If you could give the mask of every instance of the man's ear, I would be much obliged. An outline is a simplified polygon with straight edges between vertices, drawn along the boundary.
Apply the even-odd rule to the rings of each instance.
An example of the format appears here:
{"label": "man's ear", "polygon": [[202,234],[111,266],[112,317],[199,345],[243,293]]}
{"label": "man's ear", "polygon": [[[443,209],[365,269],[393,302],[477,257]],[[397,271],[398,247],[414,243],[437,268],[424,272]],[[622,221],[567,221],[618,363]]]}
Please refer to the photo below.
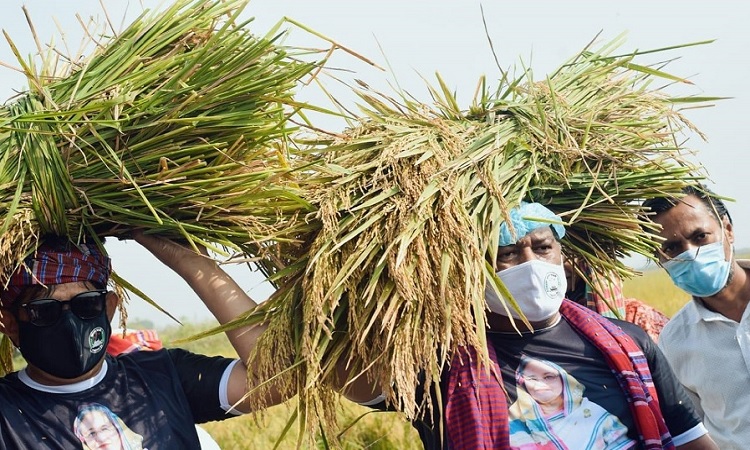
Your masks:
{"label": "man's ear", "polygon": [[10,310],[3,307],[0,311],[0,332],[8,336],[16,347],[18,346],[18,326],[16,318]]}
{"label": "man's ear", "polygon": [[734,241],[733,226],[729,219],[727,215],[725,215],[722,219],[722,225],[725,231],[725,233],[730,244],[734,244]]}
{"label": "man's ear", "polygon": [[108,320],[111,321],[114,317],[117,307],[120,302],[120,298],[118,294],[113,291],[108,291],[106,298],[106,309]]}

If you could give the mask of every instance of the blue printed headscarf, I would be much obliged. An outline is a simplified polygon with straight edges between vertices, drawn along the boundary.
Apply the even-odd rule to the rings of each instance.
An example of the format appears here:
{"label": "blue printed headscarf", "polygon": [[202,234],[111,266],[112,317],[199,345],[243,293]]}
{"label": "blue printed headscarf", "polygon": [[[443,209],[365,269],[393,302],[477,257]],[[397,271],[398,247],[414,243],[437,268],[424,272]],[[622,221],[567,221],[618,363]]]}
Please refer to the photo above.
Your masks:
{"label": "blue printed headscarf", "polygon": [[538,228],[545,226],[551,226],[559,240],[565,235],[565,230],[560,217],[544,206],[538,203],[532,203],[522,202],[519,206],[510,210],[509,215],[515,234],[511,232],[510,228],[506,222],[501,223],[500,232],[499,246],[506,246],[515,244],[521,238]]}

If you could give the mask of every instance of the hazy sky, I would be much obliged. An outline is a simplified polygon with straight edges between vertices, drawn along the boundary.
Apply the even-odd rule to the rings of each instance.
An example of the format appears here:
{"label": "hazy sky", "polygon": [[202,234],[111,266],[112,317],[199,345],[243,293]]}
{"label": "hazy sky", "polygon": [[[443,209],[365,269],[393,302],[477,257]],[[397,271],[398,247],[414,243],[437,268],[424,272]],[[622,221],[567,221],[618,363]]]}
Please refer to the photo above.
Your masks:
{"label": "hazy sky", "polygon": [[[731,97],[712,108],[687,112],[687,116],[708,138],[708,143],[692,137],[687,146],[697,151],[697,159],[706,166],[716,192],[737,200],[728,205],[734,220],[738,248],[750,247],[750,199],[742,195],[750,191],[750,179],[746,167],[750,160],[745,136],[750,96],[750,56],[750,33],[746,31],[750,22],[750,8],[740,1],[654,1],[650,2],[537,0],[532,2],[495,0],[481,2],[473,0],[355,0],[252,0],[245,14],[256,18],[251,29],[262,35],[286,15],[393,69],[390,75],[342,54],[333,63],[353,71],[338,75],[346,80],[360,79],[389,93],[389,83],[396,84],[427,103],[424,78],[432,83],[436,70],[459,95],[460,102],[467,107],[481,74],[492,80],[500,77],[483,26],[480,5],[484,8],[489,34],[503,69],[524,61],[540,79],[583,48],[601,31],[602,42],[627,31],[628,39],[622,50],[651,49],[716,38],[713,44],[670,52],[670,57],[681,57],[666,68],[669,72],[689,78],[696,85],[687,92],[700,95]],[[193,321],[211,316],[184,283],[133,242],[114,242],[107,244],[116,270],[178,316]],[[35,49],[20,5],[26,4],[42,43],[59,34],[55,22],[59,23],[70,42],[77,42],[82,32],[74,15],[102,17],[99,0],[4,0],[0,25],[26,55]],[[130,18],[144,6],[157,7],[161,2],[103,0],[110,16],[118,23],[127,9]],[[230,271],[255,299],[264,299],[270,292],[258,276],[236,267]],[[0,68],[0,99],[10,98],[14,89],[24,89],[24,80],[10,69]],[[129,309],[131,317],[146,318],[161,326],[169,320],[135,297]],[[322,47],[324,42],[290,25],[290,43]],[[0,62],[15,63],[5,41],[0,43]],[[354,100],[342,89],[335,94],[346,103]],[[302,99],[320,100],[312,91],[302,91]],[[334,128],[342,125],[332,122],[325,125]]]}

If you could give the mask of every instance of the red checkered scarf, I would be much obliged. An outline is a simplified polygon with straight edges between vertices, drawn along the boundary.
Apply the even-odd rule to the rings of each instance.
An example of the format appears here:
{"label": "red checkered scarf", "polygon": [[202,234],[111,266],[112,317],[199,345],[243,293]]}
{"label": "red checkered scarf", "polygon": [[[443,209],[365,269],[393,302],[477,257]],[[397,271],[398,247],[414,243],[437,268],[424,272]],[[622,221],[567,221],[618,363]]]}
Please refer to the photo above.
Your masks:
{"label": "red checkered scarf", "polygon": [[105,255],[93,244],[81,244],[75,245],[63,238],[49,238],[42,243],[33,254],[26,258],[23,263],[11,276],[7,284],[0,293],[3,305],[8,306],[14,303],[24,288],[33,285],[50,285],[84,281],[94,282],[101,286],[106,286],[111,270],[110,259]]}
{"label": "red checkered scarf", "polygon": [[622,282],[616,273],[602,274],[592,271],[586,263],[579,263],[592,283],[585,285],[585,298],[587,307],[605,317],[618,318],[635,324],[646,331],[656,343],[661,332],[669,318],[655,308],[635,298],[625,298],[622,292]]}
{"label": "red checkered scarf", "polygon": [[603,317],[574,302],[564,301],[560,311],[573,328],[598,348],[611,368],[627,398],[643,448],[650,450],[674,448],[671,436],[667,428],[659,407],[658,398],[646,358],[642,351],[622,329]]}
{"label": "red checkered scarf", "polygon": [[[509,449],[508,406],[502,382],[499,378],[500,363],[491,344],[488,349],[492,365],[490,374],[476,364],[477,359],[474,352],[463,349],[454,356],[448,377],[445,417],[448,445],[449,449]],[[598,348],[613,371],[628,400],[643,448],[648,450],[665,449],[674,449],[674,445],[659,408],[658,400],[646,359],[641,350],[621,329],[606,319],[582,306],[565,300],[560,311],[573,328]]]}
{"label": "red checkered scarf", "polygon": [[488,349],[491,365],[489,374],[484,367],[478,367],[478,357],[473,349],[462,348],[454,355],[448,377],[446,406],[444,410],[448,444],[449,449],[509,449],[508,406],[500,372],[500,365],[493,346],[489,344]]}
{"label": "red checkered scarf", "polygon": [[131,330],[126,333],[113,333],[110,338],[106,351],[111,355],[115,356],[120,354],[138,351],[158,350],[163,348],[163,343],[159,338],[156,330],[146,329],[144,330]]}

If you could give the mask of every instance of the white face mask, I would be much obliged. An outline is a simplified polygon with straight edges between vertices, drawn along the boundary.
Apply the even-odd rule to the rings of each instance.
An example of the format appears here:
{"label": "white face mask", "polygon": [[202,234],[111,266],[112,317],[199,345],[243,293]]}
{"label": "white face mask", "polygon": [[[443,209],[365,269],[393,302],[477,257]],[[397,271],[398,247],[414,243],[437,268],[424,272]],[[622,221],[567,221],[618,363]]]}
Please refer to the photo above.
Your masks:
{"label": "white face mask", "polygon": [[[497,276],[502,280],[525,316],[531,322],[538,322],[548,319],[558,312],[566,292],[567,284],[562,264],[552,264],[538,260],[530,260],[519,265],[497,272]],[[488,284],[485,288],[485,299],[490,310],[494,313],[506,316],[508,313],[492,287]],[[520,319],[520,317],[512,307],[508,305],[512,318]]]}

